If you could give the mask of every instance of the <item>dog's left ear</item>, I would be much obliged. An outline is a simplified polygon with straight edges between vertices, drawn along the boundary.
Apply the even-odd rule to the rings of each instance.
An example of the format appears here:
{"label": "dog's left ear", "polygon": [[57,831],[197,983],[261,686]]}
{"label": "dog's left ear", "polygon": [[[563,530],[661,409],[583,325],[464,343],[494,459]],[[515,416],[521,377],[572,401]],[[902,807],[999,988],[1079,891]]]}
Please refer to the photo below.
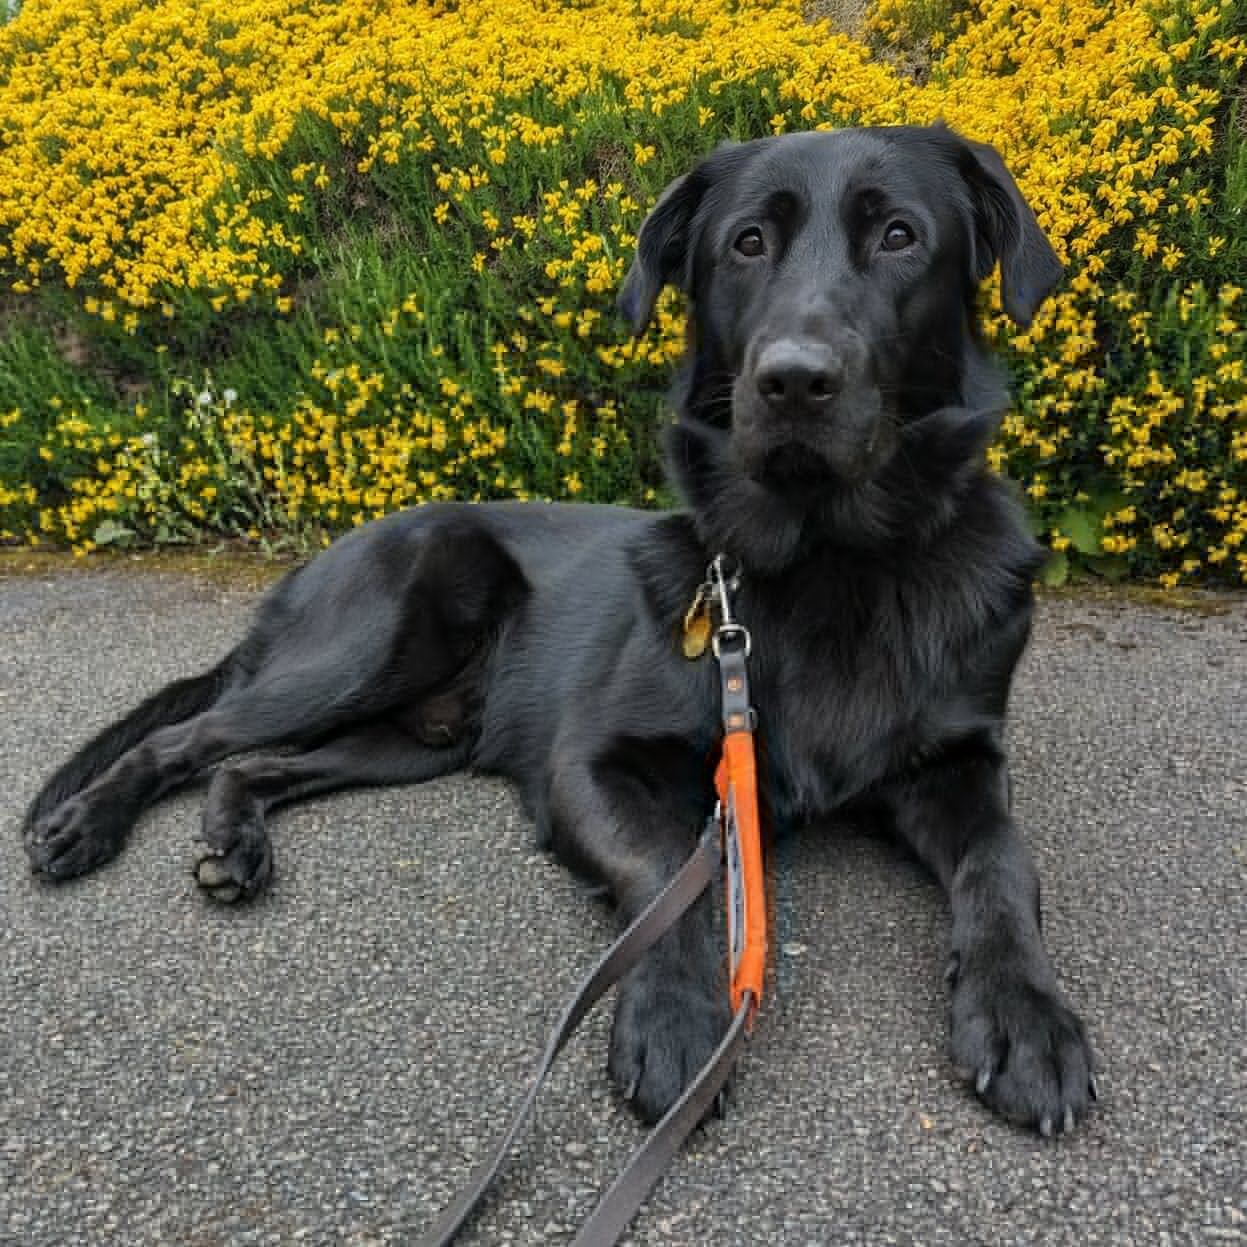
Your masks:
{"label": "dog's left ear", "polygon": [[1061,278],[1064,269],[999,154],[987,144],[966,140],[962,171],[973,195],[975,222],[974,280],[983,281],[999,259],[1001,270],[1001,291],[1004,310],[1015,323],[1024,328],[1029,326],[1036,310]]}

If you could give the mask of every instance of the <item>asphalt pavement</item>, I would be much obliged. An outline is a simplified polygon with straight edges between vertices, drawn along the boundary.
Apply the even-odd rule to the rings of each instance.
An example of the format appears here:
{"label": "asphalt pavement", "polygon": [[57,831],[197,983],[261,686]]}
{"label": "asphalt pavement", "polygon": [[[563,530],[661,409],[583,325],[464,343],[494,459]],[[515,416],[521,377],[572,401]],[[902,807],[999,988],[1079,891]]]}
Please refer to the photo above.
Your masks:
{"label": "asphalt pavement", "polygon": [[[58,571],[51,565],[0,580],[0,1236],[3,1247],[208,1247],[410,1243],[454,1191],[518,1094],[565,996],[613,933],[610,914],[540,851],[508,785],[464,776],[419,787],[343,794],[275,816],[276,880],[266,896],[245,908],[220,908],[198,894],[190,875],[200,793],[176,796],[145,817],[121,859],[81,882],[48,887],[29,876],[17,833],[20,813],[54,763],[142,694],[213,660],[242,632],[256,589],[195,575],[145,570]],[[1046,936],[1067,992],[1088,1021],[1100,1057],[1102,1102],[1074,1137],[1048,1141],[995,1120],[958,1081],[945,1055],[947,908],[937,887],[887,847],[833,827],[813,829],[778,852],[776,981],[744,1060],[728,1116],[694,1138],[636,1221],[629,1243],[808,1246],[851,1244],[1205,1245],[1247,1243],[1247,599],[1211,598],[1190,611],[1118,597],[1047,598],[1015,689],[1011,735],[1016,811],[1032,842],[1044,883]],[[564,1244],[642,1132],[613,1094],[604,1070],[609,1007],[601,1007],[569,1049],[501,1189],[463,1242],[475,1244]]]}

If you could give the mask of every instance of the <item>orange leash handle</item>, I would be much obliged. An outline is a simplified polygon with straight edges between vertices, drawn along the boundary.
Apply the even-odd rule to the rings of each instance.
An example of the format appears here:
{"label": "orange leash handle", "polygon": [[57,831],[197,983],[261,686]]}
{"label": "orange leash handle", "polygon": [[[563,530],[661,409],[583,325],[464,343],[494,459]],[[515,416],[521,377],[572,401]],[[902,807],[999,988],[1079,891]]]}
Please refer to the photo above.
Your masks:
{"label": "orange leash handle", "polygon": [[768,947],[766,883],[757,795],[757,773],[752,731],[742,730],[729,733],[724,739],[721,760],[715,777],[721,805],[726,865],[725,882],[729,932],[729,975],[731,1006],[735,1013],[749,996],[751,1017],[762,999]]}
{"label": "orange leash handle", "polygon": [[751,703],[747,664],[752,646],[750,634],[731,614],[730,585],[723,571],[722,555],[710,566],[709,577],[720,602],[720,622],[713,639],[713,650],[719,669],[723,732],[722,753],[715,777],[724,846],[731,1006],[736,1013],[747,1001],[750,1024],[762,998],[767,959],[768,911],[759,809],[754,732],[757,717]]}

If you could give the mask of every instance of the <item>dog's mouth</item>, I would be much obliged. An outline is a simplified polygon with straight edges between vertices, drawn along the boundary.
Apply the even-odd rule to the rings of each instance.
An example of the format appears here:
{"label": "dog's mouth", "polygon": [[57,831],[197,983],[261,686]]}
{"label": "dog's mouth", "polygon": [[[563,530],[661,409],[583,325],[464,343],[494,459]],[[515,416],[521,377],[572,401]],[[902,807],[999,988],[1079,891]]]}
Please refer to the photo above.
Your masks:
{"label": "dog's mouth", "polygon": [[738,453],[747,474],[759,484],[775,492],[789,492],[800,496],[835,486],[854,486],[876,474],[887,457],[893,438],[886,423],[880,422],[862,434],[824,440],[820,445],[798,436],[757,443],[746,435],[738,443]]}
{"label": "dog's mouth", "polygon": [[758,461],[752,466],[750,474],[761,483],[776,486],[802,489],[825,485],[835,474],[830,464],[818,453],[806,444],[796,441],[789,441],[773,447],[763,453]]}
{"label": "dog's mouth", "polygon": [[877,473],[892,451],[895,441],[894,422],[877,388],[868,387],[851,401],[829,402],[824,410],[775,411],[775,405],[761,400],[754,387],[737,386],[733,401],[731,439],[737,462],[751,479],[774,492],[789,491],[803,495],[820,488],[857,485]]}

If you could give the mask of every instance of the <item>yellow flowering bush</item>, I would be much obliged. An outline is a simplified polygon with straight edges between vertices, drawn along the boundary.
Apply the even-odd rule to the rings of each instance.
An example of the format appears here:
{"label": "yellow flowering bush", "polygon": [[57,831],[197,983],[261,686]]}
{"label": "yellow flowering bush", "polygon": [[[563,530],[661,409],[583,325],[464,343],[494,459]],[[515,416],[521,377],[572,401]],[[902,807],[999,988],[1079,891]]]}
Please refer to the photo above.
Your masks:
{"label": "yellow flowering bush", "polygon": [[886,45],[911,37],[916,0],[877,0],[864,43],[804,19],[797,0],[210,0],[32,0],[0,33],[0,274],[7,289],[0,354],[0,539],[92,545],[131,540],[185,540],[216,532],[304,542],[426,498],[519,496],[654,501],[661,490],[655,445],[663,392],[683,344],[683,309],[669,296],[648,336],[632,342],[611,309],[645,211],[663,184],[718,141],[793,129],[943,120],[1001,149],[1070,271],[1066,284],[1025,334],[1009,329],[988,292],[987,330],[1008,358],[1020,396],[991,455],[1022,484],[1060,575],[1070,556],[1104,573],[1247,582],[1247,334],[1236,276],[1247,264],[1241,205],[1247,189],[1247,122],[1233,114],[1233,83],[1247,58],[1247,30],[1238,0],[978,0],[926,40],[931,60],[918,83]]}

